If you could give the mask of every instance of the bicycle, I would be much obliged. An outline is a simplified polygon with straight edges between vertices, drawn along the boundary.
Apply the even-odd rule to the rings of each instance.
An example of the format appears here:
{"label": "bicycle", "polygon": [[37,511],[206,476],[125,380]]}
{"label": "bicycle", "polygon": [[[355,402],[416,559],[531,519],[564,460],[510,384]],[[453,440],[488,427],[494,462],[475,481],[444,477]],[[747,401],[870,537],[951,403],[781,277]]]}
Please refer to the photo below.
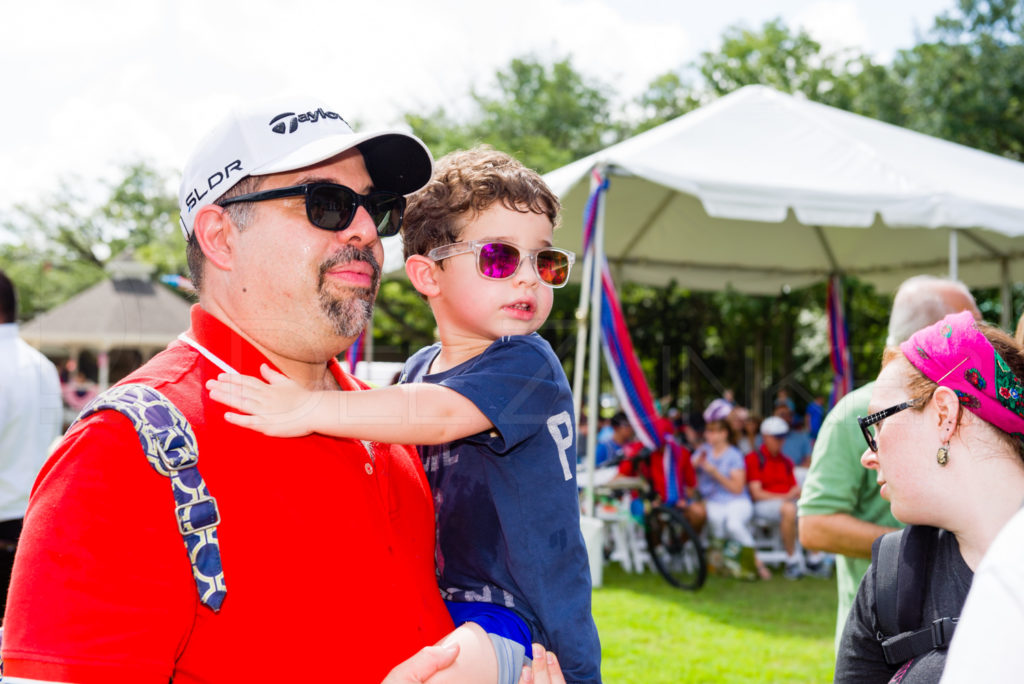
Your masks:
{"label": "bicycle", "polygon": [[648,551],[656,568],[669,583],[677,588],[694,591],[700,589],[706,581],[707,573],[707,564],[704,549],[699,537],[681,511],[674,506],[659,503],[656,494],[649,508],[645,503],[644,525]]}
{"label": "bicycle", "polygon": [[[643,514],[639,521],[642,526],[644,538],[651,563],[670,585],[684,590],[697,591],[704,585],[707,575],[707,563],[705,551],[699,537],[681,510],[674,505],[664,503],[648,477],[628,479],[629,488],[632,492],[631,511],[635,502],[640,502]],[[615,465],[625,460],[649,466],[652,453],[649,449],[642,449],[637,454],[620,459]]]}

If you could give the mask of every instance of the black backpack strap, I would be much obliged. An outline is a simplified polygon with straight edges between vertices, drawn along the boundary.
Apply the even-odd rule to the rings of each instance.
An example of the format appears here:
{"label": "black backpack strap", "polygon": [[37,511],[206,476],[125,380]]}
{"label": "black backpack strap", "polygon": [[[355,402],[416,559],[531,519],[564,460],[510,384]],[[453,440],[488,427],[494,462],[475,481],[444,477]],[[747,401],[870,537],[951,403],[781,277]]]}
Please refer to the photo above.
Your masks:
{"label": "black backpack strap", "polygon": [[880,633],[886,637],[900,633],[897,603],[900,548],[904,530],[884,534],[876,539],[872,548],[872,561],[874,574],[875,610]]}
{"label": "black backpack strap", "polygon": [[954,634],[958,618],[943,617],[935,620],[928,626],[920,630],[901,633],[882,642],[883,651],[887,664],[896,665],[933,650],[941,648],[947,648]]}
{"label": "black backpack strap", "polygon": [[875,607],[885,659],[889,665],[898,665],[934,649],[947,647],[954,633],[957,618],[942,617],[922,627],[925,588],[927,584],[927,570],[938,535],[937,528],[925,526],[911,526],[901,531],[885,534],[873,544],[873,562],[875,566]]}
{"label": "black backpack strap", "polygon": [[128,418],[135,428],[147,460],[156,471],[169,479],[176,504],[174,511],[178,529],[183,539],[201,602],[218,612],[226,595],[217,531],[220,516],[216,501],[211,495],[198,469],[198,452],[196,439],[190,424],[180,410],[157,390],[141,384],[126,384],[113,387],[99,395],[86,406],[75,422],[101,410],[115,410]]}

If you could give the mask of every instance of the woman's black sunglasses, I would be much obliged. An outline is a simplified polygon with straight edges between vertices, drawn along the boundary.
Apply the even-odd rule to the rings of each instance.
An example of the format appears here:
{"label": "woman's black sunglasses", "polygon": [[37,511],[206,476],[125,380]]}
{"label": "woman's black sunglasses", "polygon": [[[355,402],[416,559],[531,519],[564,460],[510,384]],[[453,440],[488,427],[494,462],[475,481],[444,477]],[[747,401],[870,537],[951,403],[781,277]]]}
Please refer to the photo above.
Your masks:
{"label": "woman's black sunglasses", "polygon": [[345,186],[332,183],[318,182],[244,194],[219,201],[220,206],[238,203],[261,201],[304,195],[307,217],[314,226],[328,231],[343,231],[351,224],[359,207],[364,207],[375,224],[378,236],[385,237],[396,235],[400,230],[406,204],[405,197],[397,193],[385,191],[373,191],[366,195],[362,195]]}

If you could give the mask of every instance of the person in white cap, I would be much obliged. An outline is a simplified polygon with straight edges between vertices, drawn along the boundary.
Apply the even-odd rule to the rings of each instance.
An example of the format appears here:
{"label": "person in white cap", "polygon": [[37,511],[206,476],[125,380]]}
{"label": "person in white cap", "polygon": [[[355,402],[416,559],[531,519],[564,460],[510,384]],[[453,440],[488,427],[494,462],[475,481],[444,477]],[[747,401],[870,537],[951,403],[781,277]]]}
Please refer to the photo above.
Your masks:
{"label": "person in white cap", "polygon": [[757,517],[779,525],[783,545],[787,554],[784,575],[787,579],[798,579],[805,573],[804,563],[797,547],[797,509],[796,502],[800,494],[793,463],[782,451],[783,441],[790,428],[782,417],[772,416],[761,422],[762,445],[746,455],[747,482],[755,513]]}
{"label": "person in white cap", "polygon": [[[263,363],[310,389],[358,390],[364,387],[340,368],[335,358],[353,342],[370,319],[380,280],[381,239],[400,230],[406,197],[431,178],[432,156],[417,138],[397,131],[357,135],[333,108],[304,97],[255,104],[235,112],[200,143],[186,167],[180,194],[181,223],[198,298],[187,332],[127,379],[134,397],[152,397],[154,388],[188,419],[173,438],[150,440],[145,431],[174,413],[158,400],[139,401],[133,409],[97,410],[73,426],[42,472],[30,501],[14,570],[3,637],[5,681],[232,683],[276,678],[291,681],[379,682],[397,665],[454,629],[435,582],[434,517],[429,489],[415,451],[405,447],[315,435],[283,440],[227,424],[202,386],[223,371],[257,375]],[[387,681],[416,681],[449,660],[428,652]],[[199,460],[186,462],[182,452],[193,437]],[[103,409],[125,392],[99,396]]]}

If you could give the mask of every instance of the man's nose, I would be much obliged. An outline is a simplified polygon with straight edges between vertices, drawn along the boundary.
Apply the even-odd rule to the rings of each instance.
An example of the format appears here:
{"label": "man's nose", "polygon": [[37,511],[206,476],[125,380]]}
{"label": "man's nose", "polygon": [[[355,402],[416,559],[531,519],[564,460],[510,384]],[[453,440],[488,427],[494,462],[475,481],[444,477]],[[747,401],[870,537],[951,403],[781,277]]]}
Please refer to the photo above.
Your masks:
{"label": "man's nose", "polygon": [[367,245],[371,244],[379,239],[376,225],[364,206],[358,206],[352,221],[344,230],[338,232],[338,238],[347,244],[355,243],[362,245]]}

